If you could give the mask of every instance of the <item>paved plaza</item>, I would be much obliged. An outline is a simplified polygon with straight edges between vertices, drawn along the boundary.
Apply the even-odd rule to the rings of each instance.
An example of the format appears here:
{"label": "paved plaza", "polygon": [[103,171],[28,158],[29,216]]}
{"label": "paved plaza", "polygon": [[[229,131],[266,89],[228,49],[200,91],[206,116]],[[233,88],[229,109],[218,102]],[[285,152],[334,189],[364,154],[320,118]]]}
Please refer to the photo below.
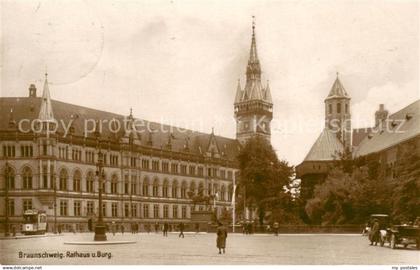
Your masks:
{"label": "paved plaza", "polygon": [[[260,234],[251,235],[233,234],[228,234],[226,254],[220,256],[215,246],[216,240],[216,235],[211,233],[187,233],[183,239],[178,237],[177,233],[170,233],[168,237],[153,233],[133,235],[129,233],[116,235],[108,234],[108,239],[118,241],[136,241],[136,244],[91,246],[81,245],[65,245],[64,242],[73,241],[91,241],[94,235],[90,233],[76,234],[67,233],[59,236],[53,236],[22,239],[0,240],[1,264],[33,264],[37,265],[60,264],[183,264],[388,264],[392,265],[399,264],[409,265],[420,264],[420,252],[413,247],[406,249],[393,250],[387,247],[369,246],[367,238],[360,235],[350,234],[285,234],[277,236]],[[45,258],[19,258],[19,256],[27,256],[34,253],[40,254]],[[49,259],[44,256],[55,256],[61,254],[63,258],[53,257]],[[92,257],[99,253],[101,257]]]}

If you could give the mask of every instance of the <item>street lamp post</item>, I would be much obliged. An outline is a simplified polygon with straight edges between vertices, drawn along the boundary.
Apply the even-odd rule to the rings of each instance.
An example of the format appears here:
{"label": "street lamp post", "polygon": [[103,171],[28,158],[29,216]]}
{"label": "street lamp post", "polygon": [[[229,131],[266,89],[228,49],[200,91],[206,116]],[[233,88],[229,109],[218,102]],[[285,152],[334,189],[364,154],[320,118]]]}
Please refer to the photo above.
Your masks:
{"label": "street lamp post", "polygon": [[9,165],[7,161],[6,160],[5,169],[5,210],[5,235],[6,237],[10,236],[9,229],[9,193],[8,195],[9,187]]}
{"label": "street lamp post", "polygon": [[57,192],[56,175],[54,171],[53,176],[53,182],[54,200],[54,234],[57,234]]}
{"label": "street lamp post", "polygon": [[97,224],[96,223],[95,230],[94,241],[106,241],[107,239],[105,232],[105,226],[103,222],[102,199],[102,192],[103,183],[102,185],[103,177],[103,157],[101,151],[99,151],[98,156],[98,161],[96,166],[97,168],[96,174],[98,178],[99,188],[99,193],[98,197],[99,203],[99,212]]}
{"label": "street lamp post", "polygon": [[216,207],[216,199],[218,199],[218,192],[215,192],[213,199],[213,206],[216,218],[218,217],[218,215]]}

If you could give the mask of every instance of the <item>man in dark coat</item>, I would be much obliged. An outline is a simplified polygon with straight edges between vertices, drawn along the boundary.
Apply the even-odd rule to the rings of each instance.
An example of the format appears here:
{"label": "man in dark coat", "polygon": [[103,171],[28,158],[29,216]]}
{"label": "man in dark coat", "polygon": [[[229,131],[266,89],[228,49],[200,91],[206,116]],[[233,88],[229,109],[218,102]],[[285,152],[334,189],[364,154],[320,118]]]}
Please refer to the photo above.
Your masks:
{"label": "man in dark coat", "polygon": [[180,232],[179,237],[183,236],[181,237],[184,238],[184,224],[182,221],[179,225]]}
{"label": "man in dark coat", "polygon": [[163,229],[163,236],[167,237],[168,235],[169,224],[166,222],[164,222]]}
{"label": "man in dark coat", "polygon": [[217,235],[217,247],[219,250],[219,254],[223,254],[221,253],[222,249],[224,254],[225,252],[226,242],[227,234],[227,230],[225,226],[220,222],[218,222]]}
{"label": "man in dark coat", "polygon": [[375,219],[373,223],[373,224],[369,237],[370,243],[371,241],[370,245],[373,245],[374,242],[376,246],[379,240],[380,234],[380,227],[379,223],[377,219]]}

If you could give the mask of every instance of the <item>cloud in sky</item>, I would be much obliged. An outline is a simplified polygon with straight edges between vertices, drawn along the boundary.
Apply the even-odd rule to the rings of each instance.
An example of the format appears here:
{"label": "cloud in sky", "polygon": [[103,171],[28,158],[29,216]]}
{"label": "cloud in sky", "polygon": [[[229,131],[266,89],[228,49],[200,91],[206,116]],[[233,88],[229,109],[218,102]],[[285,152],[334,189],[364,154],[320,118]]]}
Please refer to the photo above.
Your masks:
{"label": "cloud in sky", "polygon": [[[274,121],[272,142],[280,158],[286,159],[292,164],[300,163],[321,130],[324,116],[324,101],[339,70],[342,82],[352,98],[352,114],[354,118],[364,118],[373,122],[373,113],[379,103],[384,103],[391,113],[419,98],[419,27],[418,2],[368,1],[124,1],[2,1],[2,69],[1,96],[26,96],[29,84],[35,82],[40,92],[46,64],[50,75],[52,97],[58,100],[127,115],[131,106],[136,117],[184,126],[208,132],[214,127],[217,134],[234,138],[235,124],[233,117],[233,103],[238,77],[243,83],[251,36],[251,16],[255,14],[257,22],[257,45],[263,71],[263,81],[269,80],[274,102]],[[304,121],[311,128],[297,129],[289,125]]]}

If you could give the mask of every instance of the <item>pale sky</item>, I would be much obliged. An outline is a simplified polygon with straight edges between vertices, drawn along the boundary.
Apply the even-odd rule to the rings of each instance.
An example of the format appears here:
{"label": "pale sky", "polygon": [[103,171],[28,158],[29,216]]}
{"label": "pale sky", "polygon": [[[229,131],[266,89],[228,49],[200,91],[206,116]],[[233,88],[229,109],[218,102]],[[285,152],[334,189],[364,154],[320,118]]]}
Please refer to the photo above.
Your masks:
{"label": "pale sky", "polygon": [[342,82],[352,99],[353,127],[366,127],[374,122],[374,112],[381,102],[392,113],[419,99],[419,3],[414,1],[151,1],[1,1],[2,61],[0,96],[27,96],[29,84],[35,83],[41,96],[44,73],[48,68],[51,95],[53,99],[120,114],[128,115],[131,106],[135,117],[174,125],[210,133],[213,126],[217,135],[235,138],[235,124],[233,116],[233,104],[238,78],[244,87],[245,70],[251,39],[251,16],[256,15],[256,32],[258,53],[262,67],[264,84],[269,80],[274,103],[274,117],[272,125],[272,143],[279,157],[294,165],[301,162],[323,128],[324,102],[338,71]]}

